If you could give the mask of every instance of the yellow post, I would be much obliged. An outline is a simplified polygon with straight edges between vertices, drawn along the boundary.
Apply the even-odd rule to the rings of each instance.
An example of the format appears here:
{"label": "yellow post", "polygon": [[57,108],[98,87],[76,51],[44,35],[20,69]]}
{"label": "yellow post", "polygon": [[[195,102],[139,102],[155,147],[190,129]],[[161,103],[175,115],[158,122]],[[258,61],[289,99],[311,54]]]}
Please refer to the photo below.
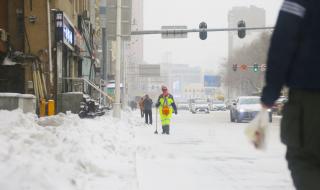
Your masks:
{"label": "yellow post", "polygon": [[55,101],[53,100],[49,100],[48,103],[48,116],[56,115],[55,114]]}
{"label": "yellow post", "polygon": [[44,117],[46,113],[46,103],[45,99],[41,99],[40,102],[40,108],[39,113],[40,117]]}

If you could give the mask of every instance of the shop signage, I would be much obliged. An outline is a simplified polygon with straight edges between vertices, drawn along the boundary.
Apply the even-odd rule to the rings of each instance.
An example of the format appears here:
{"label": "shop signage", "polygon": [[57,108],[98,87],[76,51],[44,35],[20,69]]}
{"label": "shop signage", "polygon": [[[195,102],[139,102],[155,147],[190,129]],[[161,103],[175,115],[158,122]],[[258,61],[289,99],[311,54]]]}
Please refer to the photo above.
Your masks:
{"label": "shop signage", "polygon": [[74,41],[75,36],[74,33],[75,35],[74,29],[71,23],[64,13],[61,11],[57,11],[55,14],[56,33],[56,41],[58,42],[62,42],[66,45],[71,49],[73,49],[75,44],[74,45],[75,39]]}

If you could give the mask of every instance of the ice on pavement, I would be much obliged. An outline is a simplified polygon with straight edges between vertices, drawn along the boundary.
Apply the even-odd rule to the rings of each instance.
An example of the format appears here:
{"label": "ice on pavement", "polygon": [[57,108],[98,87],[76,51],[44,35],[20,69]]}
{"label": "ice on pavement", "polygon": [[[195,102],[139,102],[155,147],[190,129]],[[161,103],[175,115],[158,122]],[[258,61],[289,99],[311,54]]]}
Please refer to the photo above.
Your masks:
{"label": "ice on pavement", "polygon": [[31,114],[24,114],[20,111],[17,110],[13,111],[0,111],[0,190],[73,190],[71,189],[91,190],[109,189],[122,190],[137,189],[136,173],[135,169],[135,147],[133,143],[134,136],[133,129],[134,125],[127,123],[131,120],[118,121],[108,116],[97,118],[93,120],[85,119],[81,120],[77,115],[70,115],[60,114],[56,116],[39,119]]}
{"label": "ice on pavement", "polygon": [[108,115],[91,119],[81,119],[75,114],[60,114],[55,116],[38,119],[35,115],[25,114],[18,110],[12,111],[0,111],[0,190],[103,190],[199,190],[264,190],[268,189],[277,190],[294,190],[284,158],[284,146],[280,144],[278,137],[278,126],[269,132],[271,140],[266,152],[256,151],[249,143],[243,133],[246,124],[232,124],[228,121],[226,112],[195,116],[194,114],[180,112],[178,116],[174,116],[170,135],[154,135],[154,126],[144,125],[139,113],[135,112],[131,113],[123,112],[121,121],[114,119]]}

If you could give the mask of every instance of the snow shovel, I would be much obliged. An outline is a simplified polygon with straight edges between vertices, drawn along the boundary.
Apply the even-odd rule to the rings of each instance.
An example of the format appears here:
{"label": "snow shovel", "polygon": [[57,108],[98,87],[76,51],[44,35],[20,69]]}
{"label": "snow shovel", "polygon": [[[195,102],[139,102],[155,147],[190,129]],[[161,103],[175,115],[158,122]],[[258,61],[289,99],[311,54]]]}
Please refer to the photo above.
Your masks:
{"label": "snow shovel", "polygon": [[156,129],[154,133],[157,134],[158,134],[157,128],[158,122],[158,108],[156,108]]}

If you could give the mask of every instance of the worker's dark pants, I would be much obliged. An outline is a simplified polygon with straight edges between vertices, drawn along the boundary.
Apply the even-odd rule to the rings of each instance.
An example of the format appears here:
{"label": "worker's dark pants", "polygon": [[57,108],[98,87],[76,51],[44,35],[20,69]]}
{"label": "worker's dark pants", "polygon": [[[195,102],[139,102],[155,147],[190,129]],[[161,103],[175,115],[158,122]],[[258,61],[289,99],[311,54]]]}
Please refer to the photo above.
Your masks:
{"label": "worker's dark pants", "polygon": [[320,190],[320,91],[311,91],[292,89],[289,94],[289,100],[284,107],[283,116],[281,123],[281,139],[283,143],[287,145],[287,151],[286,158],[288,162],[288,166],[290,170],[294,184],[297,190]]}
{"label": "worker's dark pants", "polygon": [[145,118],[145,123],[147,124],[151,124],[152,126],[152,110],[144,110]]}
{"label": "worker's dark pants", "polygon": [[162,134],[169,134],[170,133],[169,129],[170,129],[169,125],[163,125],[162,128],[163,132],[162,130]]}

